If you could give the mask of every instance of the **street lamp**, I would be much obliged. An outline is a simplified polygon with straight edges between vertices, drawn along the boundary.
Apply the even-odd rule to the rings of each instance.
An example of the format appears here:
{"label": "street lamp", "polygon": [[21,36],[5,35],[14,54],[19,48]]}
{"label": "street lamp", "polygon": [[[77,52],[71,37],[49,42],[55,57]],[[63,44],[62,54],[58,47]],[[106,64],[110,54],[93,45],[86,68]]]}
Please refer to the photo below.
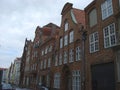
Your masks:
{"label": "street lamp", "polygon": [[85,42],[87,38],[86,39],[87,35],[87,31],[85,30],[83,24],[80,29],[80,31],[82,34],[82,90],[85,90],[85,81],[86,81],[85,76],[85,72],[86,68],[85,70],[86,65],[85,54]]}

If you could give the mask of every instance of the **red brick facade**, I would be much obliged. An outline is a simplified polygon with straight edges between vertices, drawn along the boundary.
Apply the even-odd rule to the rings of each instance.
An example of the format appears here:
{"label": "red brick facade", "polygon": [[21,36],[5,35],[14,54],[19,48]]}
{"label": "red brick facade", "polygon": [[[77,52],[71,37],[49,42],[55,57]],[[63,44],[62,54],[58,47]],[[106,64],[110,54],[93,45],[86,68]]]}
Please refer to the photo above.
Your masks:
{"label": "red brick facade", "polygon": [[[119,12],[118,5],[118,0],[112,0],[113,14],[103,20],[102,19],[102,7],[101,5],[106,1],[104,0],[95,0],[85,8],[86,24],[86,28],[88,36],[87,38],[86,45],[86,54],[85,52],[86,56],[86,90],[99,90],[101,88],[103,90],[105,90],[105,88],[102,83],[105,83],[105,80],[106,80],[106,83],[108,79],[110,80],[109,76],[106,76],[109,78],[103,80],[104,79],[98,80],[97,79],[95,84],[95,77],[99,78],[101,78],[105,76],[105,74],[107,75],[105,72],[109,72],[108,73],[112,72],[113,73],[113,77],[111,74],[111,77],[113,81],[108,81],[109,82],[110,82],[114,85],[112,85],[114,88],[114,89],[112,88],[110,89],[113,90],[117,89],[115,90],[118,90],[120,89],[116,86],[120,86],[117,84],[116,71],[117,73],[116,68],[117,68],[116,65],[116,55],[114,51],[114,46],[113,46],[106,48],[105,47],[105,41],[104,37],[105,31],[104,33],[104,28],[114,23],[115,25],[116,42],[115,46],[116,44],[117,46],[118,37],[117,39],[118,25],[118,18],[116,18],[116,14],[117,16]],[[90,35],[96,32],[97,32],[98,32],[99,42],[99,47],[98,51],[91,53],[90,52]],[[97,13],[97,24],[93,25],[95,26],[90,27],[90,12],[94,9],[96,9]],[[98,70],[102,70],[102,72],[101,71],[97,71],[102,73],[100,75],[98,75],[94,76],[95,72],[96,73],[95,69],[92,69],[94,68],[92,67],[97,68],[98,65],[98,67],[102,66]],[[107,70],[109,69],[106,69],[105,70],[105,65],[108,68],[109,68],[108,65],[111,64],[113,65],[111,69],[110,70],[112,71],[104,71]],[[103,66],[104,66],[104,68],[102,67]],[[104,76],[101,75],[103,75],[104,73]],[[101,87],[100,85],[101,82]],[[93,75],[94,77],[92,77]],[[108,89],[107,87],[106,89]],[[110,83],[109,84],[110,86]]]}
{"label": "red brick facade", "polygon": [[[85,9],[86,10],[81,10],[74,8],[73,8],[71,3],[66,3],[63,8],[61,14],[62,15],[61,20],[61,25],[59,28],[56,24],[50,23],[42,27],[42,28],[38,26],[36,29],[35,33],[35,37],[33,42],[28,43],[29,45],[25,44],[25,45],[22,58],[21,71],[21,83],[20,81],[21,86],[29,87],[30,88],[35,89],[33,90],[38,89],[39,84],[45,84],[51,90],[120,90],[120,83],[118,80],[118,72],[116,62],[117,64],[117,57],[116,59],[117,54],[120,50],[119,42],[120,30],[120,25],[119,27],[120,21],[120,9],[119,0],[115,0],[111,2],[107,2],[106,0],[94,0],[93,2],[88,5]],[[25,64],[27,59],[27,54],[26,47],[31,47],[29,48],[30,52],[30,55],[29,64]],[[87,37],[84,43],[83,38],[84,31],[87,31]],[[26,65],[30,66],[29,67],[29,72],[25,72],[25,69]],[[106,3],[108,3],[109,8],[105,8]],[[104,9],[106,13],[107,10],[108,9],[107,13],[108,14],[104,13]],[[84,48],[85,50],[85,58],[84,55]],[[26,42],[24,43],[30,42],[26,40]],[[85,73],[85,77],[84,79],[84,75]],[[85,86],[84,88],[84,84],[85,82]]]}

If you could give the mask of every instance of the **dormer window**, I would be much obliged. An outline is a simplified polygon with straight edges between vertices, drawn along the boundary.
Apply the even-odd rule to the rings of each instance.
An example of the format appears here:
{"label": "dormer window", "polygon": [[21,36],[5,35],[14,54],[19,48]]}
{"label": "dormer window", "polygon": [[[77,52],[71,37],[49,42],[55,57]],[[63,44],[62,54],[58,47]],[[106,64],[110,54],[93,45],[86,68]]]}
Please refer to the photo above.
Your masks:
{"label": "dormer window", "polygon": [[66,20],[64,27],[65,31],[69,30],[68,29],[68,22]]}

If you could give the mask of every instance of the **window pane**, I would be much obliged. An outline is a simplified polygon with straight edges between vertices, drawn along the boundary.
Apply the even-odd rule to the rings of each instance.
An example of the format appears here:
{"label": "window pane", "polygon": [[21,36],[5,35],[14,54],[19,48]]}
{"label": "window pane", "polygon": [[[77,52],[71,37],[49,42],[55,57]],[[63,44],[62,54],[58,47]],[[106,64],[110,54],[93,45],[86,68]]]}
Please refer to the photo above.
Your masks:
{"label": "window pane", "polygon": [[80,86],[81,88],[81,81],[79,72],[81,71],[76,70],[72,72],[72,90],[81,90]]}
{"label": "window pane", "polygon": [[90,40],[91,38],[90,43],[90,53],[91,53],[95,52],[99,50],[99,41],[98,32],[94,32],[96,33],[92,33],[90,36]]}
{"label": "window pane", "polygon": [[105,38],[105,46],[108,47],[110,46],[109,42],[110,44],[109,39],[109,38]]}
{"label": "window pane", "polygon": [[113,11],[112,0],[104,0],[106,1],[102,4],[101,5],[102,14],[102,18],[103,20],[108,17],[112,15],[113,13]]}
{"label": "window pane", "polygon": [[116,40],[115,29],[115,24],[114,23],[109,25],[103,29],[104,31],[104,42],[105,48],[107,48],[115,45],[116,44]]}
{"label": "window pane", "polygon": [[71,31],[69,36],[70,40],[69,42],[71,42],[69,43],[73,42],[74,38],[74,31]]}
{"label": "window pane", "polygon": [[112,35],[111,38],[111,45],[114,45],[115,43],[115,35]]}

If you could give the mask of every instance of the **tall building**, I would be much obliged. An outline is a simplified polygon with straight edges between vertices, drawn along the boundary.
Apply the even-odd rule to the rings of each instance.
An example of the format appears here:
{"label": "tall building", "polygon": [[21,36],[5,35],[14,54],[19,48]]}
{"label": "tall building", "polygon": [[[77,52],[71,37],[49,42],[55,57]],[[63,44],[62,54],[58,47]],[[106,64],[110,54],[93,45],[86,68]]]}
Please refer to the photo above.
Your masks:
{"label": "tall building", "polygon": [[30,66],[29,68],[30,64],[31,54],[32,49],[31,51],[32,43],[32,41],[31,40],[27,40],[26,38],[25,43],[22,56],[21,59],[20,72],[20,79],[19,83],[21,87],[27,87],[29,80],[28,78],[30,78],[29,74],[30,72]]}
{"label": "tall building", "polygon": [[58,40],[56,41],[57,45],[56,43],[55,53],[54,58],[55,56],[53,67],[52,65],[53,79],[52,83],[53,81],[52,87],[56,90],[81,90],[81,86],[82,70],[82,42],[80,28],[84,26],[85,26],[85,14],[83,10],[81,10],[71,7],[74,5],[70,3],[66,3],[63,8],[61,14],[62,15],[61,20],[61,24],[59,34]]}
{"label": "tall building", "polygon": [[[119,50],[119,43],[120,21],[119,23],[120,15],[120,0],[94,0],[93,2],[88,5],[85,9],[86,23],[86,28],[88,36],[87,38],[85,48],[86,46],[85,54],[86,64],[86,74],[85,72],[86,78],[85,82],[86,86],[86,90],[118,90],[120,89],[119,80],[120,74],[119,76],[120,64],[120,60],[119,55],[120,57]],[[116,60],[116,56],[117,54],[117,58]]]}
{"label": "tall building", "polygon": [[51,90],[120,90],[120,0],[94,0],[83,10],[78,9],[74,8],[72,3],[66,3],[63,8],[61,12],[61,26],[59,27],[52,23],[50,23],[42,27],[37,27],[35,31],[35,37],[33,42],[26,39],[22,57],[21,62],[21,66],[20,85],[26,87],[34,89],[38,89],[38,84],[45,84]]}
{"label": "tall building", "polygon": [[[58,38],[60,28],[56,25],[52,23],[50,23],[46,25],[41,29],[41,39],[39,40],[43,40],[42,41],[39,47],[39,57],[38,55],[39,59],[38,68],[37,67],[38,71],[38,72],[37,76],[38,74],[38,79],[37,83],[40,84],[45,84],[48,88],[52,88],[52,79],[53,73],[52,68],[55,56],[54,55],[55,47],[56,43],[56,39]],[[48,38],[45,38],[46,37]]]}

